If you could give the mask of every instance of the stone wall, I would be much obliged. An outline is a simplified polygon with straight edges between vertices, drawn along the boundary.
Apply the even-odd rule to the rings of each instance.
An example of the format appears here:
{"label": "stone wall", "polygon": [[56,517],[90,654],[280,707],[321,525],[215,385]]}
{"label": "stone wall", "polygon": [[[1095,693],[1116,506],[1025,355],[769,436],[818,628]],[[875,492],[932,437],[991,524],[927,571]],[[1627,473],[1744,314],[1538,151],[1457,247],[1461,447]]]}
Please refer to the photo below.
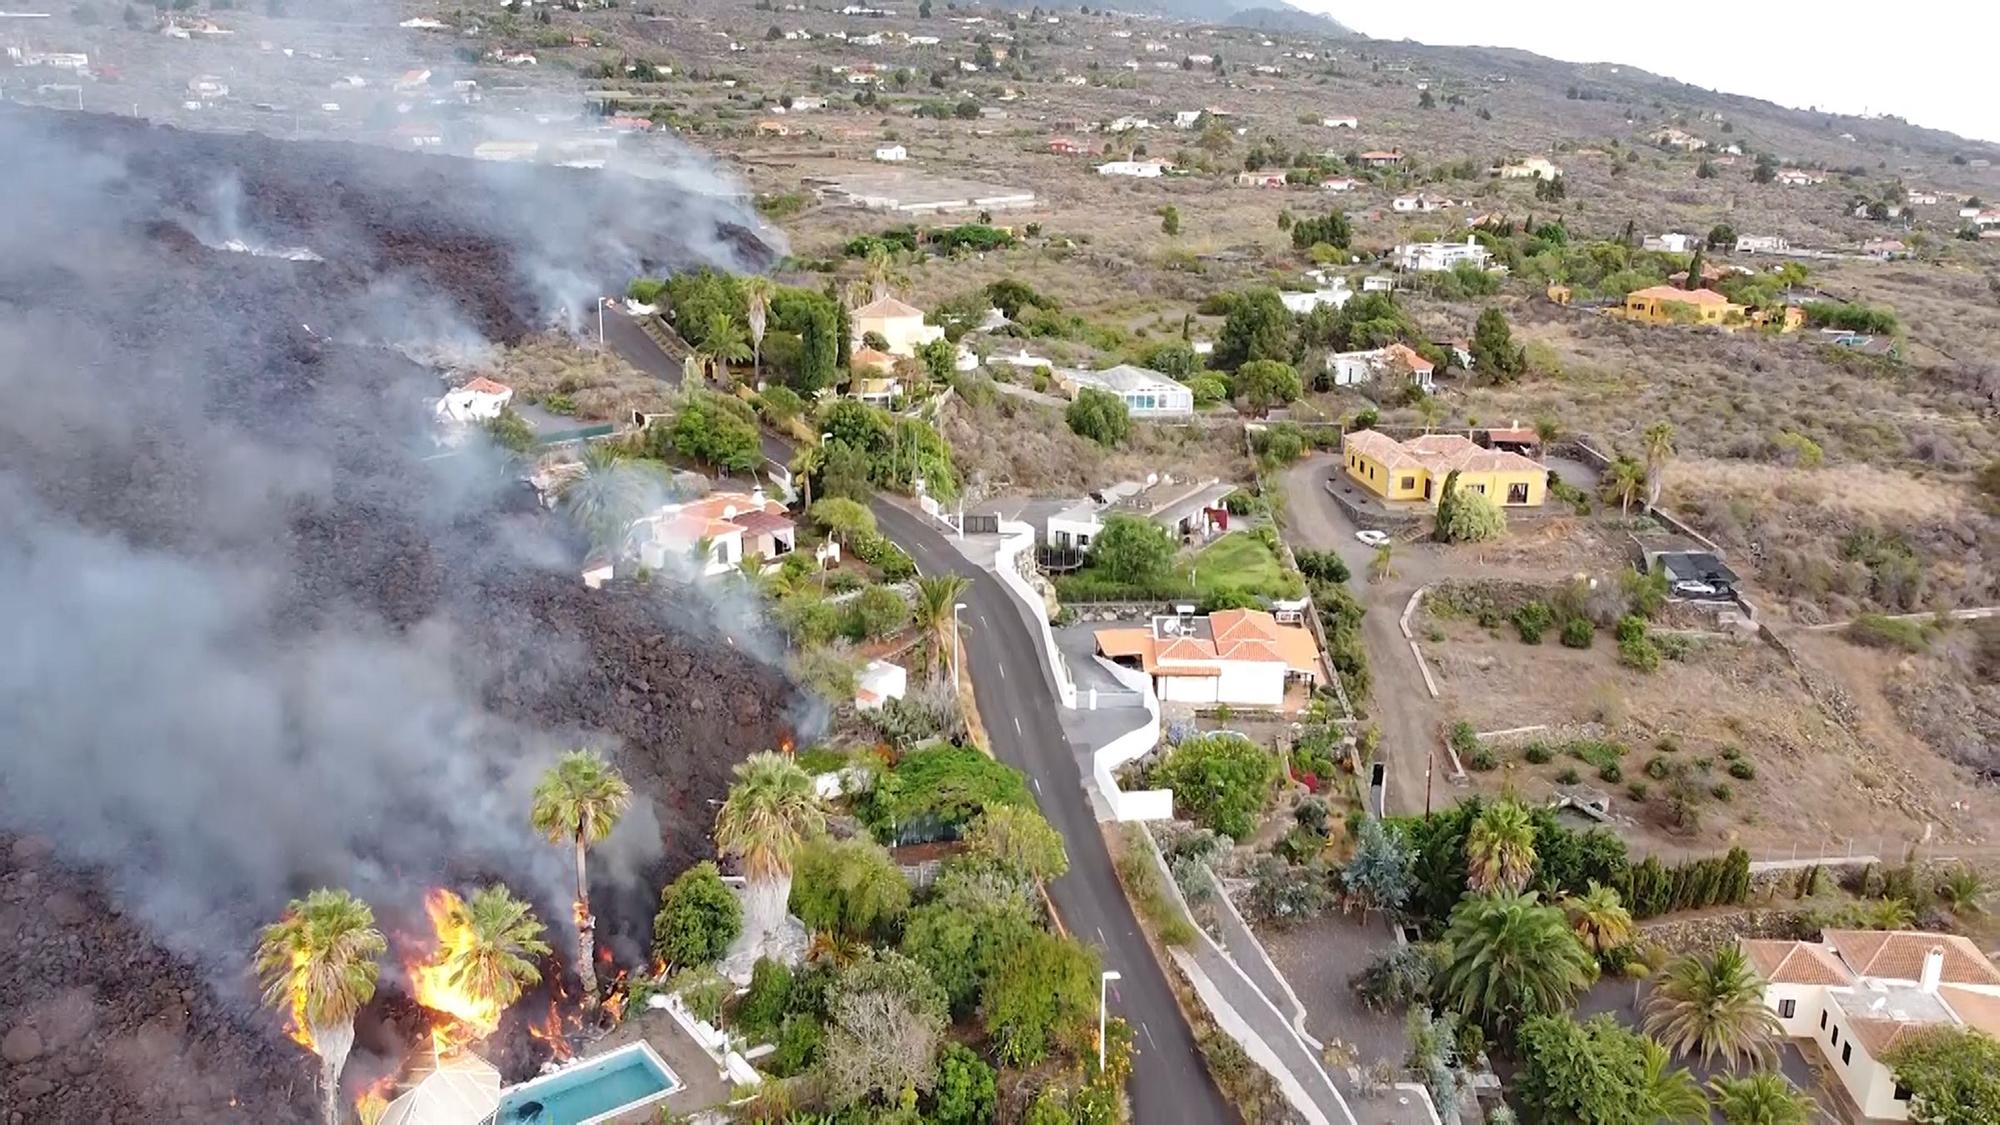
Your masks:
{"label": "stone wall", "polygon": [[1707,952],[1733,943],[1741,938],[1807,938],[1817,933],[1805,910],[1794,907],[1771,906],[1667,917],[1640,924],[1640,931],[1644,939],[1657,943],[1673,954]]}

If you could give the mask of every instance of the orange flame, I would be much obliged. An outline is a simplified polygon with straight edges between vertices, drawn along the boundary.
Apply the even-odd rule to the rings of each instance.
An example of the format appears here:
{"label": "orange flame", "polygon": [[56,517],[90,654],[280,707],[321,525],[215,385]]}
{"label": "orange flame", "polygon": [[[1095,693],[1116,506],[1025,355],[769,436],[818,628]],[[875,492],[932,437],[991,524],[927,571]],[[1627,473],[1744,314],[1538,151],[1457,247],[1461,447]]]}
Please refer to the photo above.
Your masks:
{"label": "orange flame", "polygon": [[303,951],[295,951],[292,955],[292,971],[289,976],[290,994],[290,1006],[286,1029],[287,1035],[305,1049],[317,1053],[316,1043],[306,1019],[307,994],[305,986],[308,975],[306,967],[306,957]]}
{"label": "orange flame", "polygon": [[355,1099],[356,1116],[366,1125],[380,1121],[387,1109],[396,1085],[395,1075],[385,1075],[368,1085]]}
{"label": "orange flame", "polygon": [[473,995],[451,977],[451,968],[471,943],[472,936],[460,919],[463,900],[450,890],[436,889],[426,894],[425,907],[437,941],[433,955],[424,963],[406,966],[416,1002],[445,1018],[432,1026],[433,1038],[440,1056],[451,1049],[488,1036],[497,1028],[501,1014],[501,1006],[489,999]]}

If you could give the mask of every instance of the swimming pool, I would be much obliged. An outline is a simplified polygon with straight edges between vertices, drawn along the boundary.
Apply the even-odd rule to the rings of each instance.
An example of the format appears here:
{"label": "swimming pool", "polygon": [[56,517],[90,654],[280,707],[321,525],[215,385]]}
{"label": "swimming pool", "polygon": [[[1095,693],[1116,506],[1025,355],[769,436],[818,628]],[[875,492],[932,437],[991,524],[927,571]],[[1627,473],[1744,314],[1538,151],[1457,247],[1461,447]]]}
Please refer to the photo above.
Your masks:
{"label": "swimming pool", "polygon": [[683,1084],[648,1043],[637,1042],[503,1091],[494,1121],[499,1125],[585,1125],[657,1101],[681,1089]]}

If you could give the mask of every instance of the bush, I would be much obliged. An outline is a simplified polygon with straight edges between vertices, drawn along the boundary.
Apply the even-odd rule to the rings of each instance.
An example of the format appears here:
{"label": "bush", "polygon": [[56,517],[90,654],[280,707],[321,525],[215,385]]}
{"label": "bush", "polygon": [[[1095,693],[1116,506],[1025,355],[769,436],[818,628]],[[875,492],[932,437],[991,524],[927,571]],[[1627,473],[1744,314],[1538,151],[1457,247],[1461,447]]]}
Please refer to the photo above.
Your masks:
{"label": "bush", "polygon": [[768,1039],[777,1033],[790,1005],[794,983],[793,972],[783,964],[761,956],[753,966],[752,978],[746,992],[737,1005],[735,1022],[751,1040]]}
{"label": "bush", "polygon": [[1539,644],[1543,633],[1554,621],[1554,615],[1547,605],[1539,601],[1530,601],[1514,612],[1512,620],[1522,641],[1528,644]]}
{"label": "bush", "polygon": [[1524,757],[1530,764],[1544,764],[1551,760],[1553,754],[1552,750],[1546,743],[1535,742],[1528,745],[1524,751]]}
{"label": "bush", "polygon": [[1244,911],[1249,918],[1282,927],[1310,920],[1321,915],[1333,900],[1325,870],[1316,864],[1291,864],[1275,856],[1266,855],[1259,858],[1252,871],[1253,881],[1243,903]]}
{"label": "bush", "polygon": [[1727,772],[1736,779],[1745,781],[1754,780],[1756,773],[1755,765],[1747,760],[1741,759],[1731,760],[1727,768]]}
{"label": "bush", "polygon": [[1672,772],[1671,764],[1662,756],[1656,755],[1647,761],[1645,768],[1646,774],[1656,780],[1666,780]]}
{"label": "bush", "polygon": [[1275,756],[1243,736],[1231,734],[1210,734],[1188,739],[1172,750],[1154,771],[1150,783],[1174,790],[1176,807],[1200,825],[1239,840],[1250,835],[1271,794],[1279,769]]}
{"label": "bush", "polygon": [[960,830],[988,808],[1001,805],[1032,806],[1032,797],[1022,773],[970,746],[939,746],[910,751],[870,792],[856,802],[855,814],[884,842],[906,843],[955,838]]}
{"label": "bush", "polygon": [[1559,636],[1560,643],[1565,647],[1576,649],[1589,649],[1594,639],[1594,628],[1589,620],[1581,617],[1572,617],[1563,623]]}
{"label": "bush", "polygon": [[1070,429],[1077,434],[1107,448],[1118,446],[1129,436],[1132,424],[1128,407],[1121,397],[1093,388],[1082,388],[1066,410],[1065,417]]}
{"label": "bush", "polygon": [[1649,797],[1649,785],[1643,781],[1633,781],[1627,787],[1626,791],[1628,796],[1632,801],[1642,803]]}
{"label": "bush", "polygon": [[1712,796],[1718,801],[1727,803],[1733,800],[1734,791],[1732,786],[1726,782],[1721,782],[1714,785],[1710,791]]}
{"label": "bush", "polygon": [[1598,775],[1602,781],[1615,784],[1623,780],[1622,768],[1618,762],[1610,762],[1599,766]]}
{"label": "bush", "polygon": [[1932,630],[1924,621],[1900,619],[1877,614],[1864,614],[1853,621],[1844,629],[1843,636],[1852,643],[1866,647],[1914,652],[1927,651],[1932,641]]}
{"label": "bush", "polygon": [[720,960],[743,929],[740,899],[723,883],[716,863],[705,861],[688,868],[662,891],[661,905],[653,924],[653,955],[670,966],[681,968],[708,965]]}
{"label": "bush", "polygon": [[1581,778],[1580,772],[1573,767],[1564,767],[1557,775],[1557,782],[1566,785],[1574,785],[1579,783]]}
{"label": "bush", "polygon": [[1344,583],[1350,580],[1351,575],[1350,568],[1336,552],[1306,549],[1296,552],[1296,559],[1300,573],[1309,580],[1337,583]]}
{"label": "bush", "polygon": [[1494,750],[1481,744],[1464,760],[1467,768],[1481,772],[1488,772],[1498,767],[1498,760]]}

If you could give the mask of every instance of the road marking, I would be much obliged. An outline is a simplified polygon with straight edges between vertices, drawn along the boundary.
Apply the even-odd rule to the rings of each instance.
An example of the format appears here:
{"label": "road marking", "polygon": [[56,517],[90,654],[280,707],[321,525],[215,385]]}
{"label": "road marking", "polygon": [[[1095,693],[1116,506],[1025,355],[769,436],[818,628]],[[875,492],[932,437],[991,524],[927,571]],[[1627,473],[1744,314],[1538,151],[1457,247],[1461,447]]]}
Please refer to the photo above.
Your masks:
{"label": "road marking", "polygon": [[1035,777],[1031,779],[1039,796],[1042,792],[1039,780],[1039,777]]}
{"label": "road marking", "polygon": [[1012,719],[1017,731],[1017,735],[1025,736],[1018,715],[1017,715]]}
{"label": "road marking", "polygon": [[1157,1049],[1158,1045],[1148,1025],[1142,1022],[1140,1026],[1150,1044],[1151,1044]]}
{"label": "road marking", "polygon": [[1096,931],[1099,938],[1100,945],[1108,947],[1108,943],[1100,926]]}
{"label": "road marking", "polygon": [[1000,675],[1002,679],[1006,679],[1005,664],[1003,663],[997,666]]}

